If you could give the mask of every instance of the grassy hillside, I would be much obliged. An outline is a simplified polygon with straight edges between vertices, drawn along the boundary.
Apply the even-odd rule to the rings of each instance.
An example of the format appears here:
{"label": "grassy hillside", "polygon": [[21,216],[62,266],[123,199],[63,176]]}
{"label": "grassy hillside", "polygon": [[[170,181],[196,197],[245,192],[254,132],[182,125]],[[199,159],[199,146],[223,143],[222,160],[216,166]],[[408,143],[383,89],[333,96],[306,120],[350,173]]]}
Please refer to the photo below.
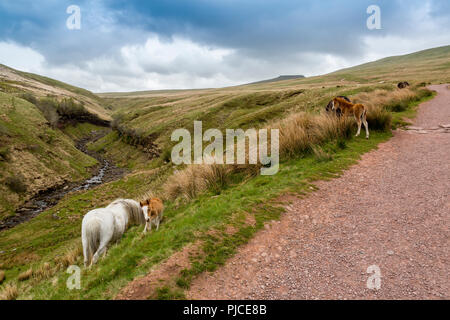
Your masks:
{"label": "grassy hillside", "polygon": [[[320,111],[334,95],[352,95],[362,92],[369,92],[381,89],[391,91],[396,89],[396,84],[401,81],[407,81],[412,84],[450,82],[450,46],[432,49],[404,56],[392,57],[359,66],[338,71],[324,76],[267,83],[254,84],[220,89],[148,91],[129,93],[115,93],[99,94],[113,110],[112,116],[118,119],[127,126],[134,129],[141,135],[152,136],[163,152],[170,149],[170,133],[177,128],[193,128],[193,120],[203,120],[205,128],[212,127],[221,129],[238,127],[242,128],[262,126],[271,120],[284,117],[291,112],[308,111]],[[111,136],[105,138],[103,146],[107,148],[115,139]]]}
{"label": "grassy hillside", "polygon": [[111,119],[100,98],[87,90],[79,88],[45,77],[12,69],[0,64],[0,154],[0,179],[2,179],[0,201],[0,219],[13,214],[17,208],[27,202],[32,196],[41,191],[69,182],[81,180],[91,175],[89,168],[98,163],[96,160],[84,154],[75,148],[75,141],[99,127],[86,124],[81,126],[82,129],[77,131],[78,135],[67,135],[67,131],[62,128],[78,122],[90,121],[94,123],[102,124]]}
{"label": "grassy hillside", "polygon": [[[171,274],[169,279],[157,283],[150,298],[179,298],[195,276],[204,271],[212,271],[220,265],[268,221],[279,217],[278,198],[286,193],[305,194],[314,190],[312,180],[333,178],[356,161],[360,155],[376,147],[378,143],[390,137],[389,127],[391,119],[394,125],[402,125],[408,117],[412,117],[419,102],[432,97],[421,82],[438,83],[448,81],[450,66],[445,67],[445,59],[450,62],[450,46],[406,57],[397,57],[357,67],[318,77],[217,89],[101,94],[102,99],[111,107],[113,117],[123,126],[133,130],[132,135],[151,137],[161,151],[160,158],[153,159],[145,152],[145,148],[115,131],[89,147],[103,152],[134,171],[121,180],[103,185],[91,190],[68,195],[56,206],[25,223],[0,234],[0,269],[5,271],[6,279],[0,290],[12,292],[7,298],[76,299],[113,298],[130,280],[143,275],[173,254],[192,245],[196,250],[189,257],[188,266]],[[192,129],[194,120],[203,120],[204,128],[280,127],[282,148],[280,171],[276,176],[254,176],[248,167],[226,170],[224,183],[217,183],[216,176],[209,176],[211,184],[193,192],[182,191],[170,197],[167,190],[190,190],[195,174],[186,169],[176,168],[166,161],[171,144],[170,135],[173,129],[182,127]],[[82,269],[82,290],[68,290],[65,285],[67,266],[73,264],[82,265],[80,246],[80,228],[83,215],[93,208],[107,204],[117,197],[141,198],[147,191],[166,198],[166,217],[159,231],[143,237],[141,233],[143,227],[132,227],[120,242],[110,249],[107,256],[91,269]],[[354,138],[355,127],[353,122],[341,124],[321,114],[330,97],[341,94],[348,95],[352,100],[365,103],[370,109],[369,122],[372,137],[368,141],[363,138]],[[395,84],[400,81],[409,81],[412,85],[410,89],[398,90]],[[198,173],[203,174],[208,168],[198,166]],[[426,70],[425,65],[436,66],[436,70]]]}
{"label": "grassy hillside", "polygon": [[51,96],[60,98],[71,98],[78,102],[82,103],[87,109],[89,111],[97,115],[101,118],[110,121],[109,110],[103,107],[103,102],[101,98],[87,90],[72,86],[62,82],[42,76],[30,73],[19,71],[0,64],[0,87],[1,91],[9,93],[26,92],[30,93],[38,97],[44,97]]}
{"label": "grassy hillside", "polygon": [[[0,150],[1,154],[0,161],[0,178],[2,182],[0,186],[0,218],[13,214],[18,205],[25,202],[33,195],[39,191],[70,181],[83,179],[90,175],[88,168],[96,164],[96,160],[84,154],[76,149],[72,140],[58,129],[52,128],[36,106],[24,100],[13,95],[0,92]],[[89,130],[93,128],[85,128]]]}

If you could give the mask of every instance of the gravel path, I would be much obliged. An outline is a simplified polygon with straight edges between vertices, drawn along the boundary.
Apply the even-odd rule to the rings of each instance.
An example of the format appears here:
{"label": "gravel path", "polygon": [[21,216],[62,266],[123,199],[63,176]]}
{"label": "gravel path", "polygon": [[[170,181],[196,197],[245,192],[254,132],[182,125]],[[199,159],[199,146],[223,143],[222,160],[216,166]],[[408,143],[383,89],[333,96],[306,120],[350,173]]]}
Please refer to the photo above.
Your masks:
{"label": "gravel path", "polygon": [[[287,212],[280,221],[269,224],[246,245],[223,267],[212,273],[205,273],[195,280],[187,296],[191,299],[450,299],[449,267],[450,201],[450,130],[438,126],[450,124],[450,92],[446,85],[429,87],[439,93],[436,98],[421,105],[413,129],[408,131],[396,131],[392,139],[380,145],[379,149],[365,154],[360,162],[345,172],[340,178],[316,183],[320,190],[303,199],[295,199],[287,208]],[[380,289],[366,287],[369,277],[375,278],[375,274],[367,272],[368,267],[374,265],[379,268],[381,275]]]}

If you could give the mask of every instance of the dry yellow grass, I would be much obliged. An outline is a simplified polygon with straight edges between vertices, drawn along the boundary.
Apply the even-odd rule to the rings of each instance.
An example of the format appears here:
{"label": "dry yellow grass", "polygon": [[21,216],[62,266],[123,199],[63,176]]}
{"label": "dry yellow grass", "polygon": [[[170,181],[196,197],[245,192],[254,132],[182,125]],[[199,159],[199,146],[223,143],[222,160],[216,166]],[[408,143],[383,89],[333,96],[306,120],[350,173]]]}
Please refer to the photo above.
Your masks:
{"label": "dry yellow grass", "polygon": [[412,99],[416,96],[415,92],[408,88],[406,89],[398,89],[391,91],[378,89],[371,92],[366,92],[360,93],[352,97],[352,102],[357,103],[361,103],[370,109],[379,107],[387,105],[394,101],[408,100]]}
{"label": "dry yellow grass", "polygon": [[55,272],[55,270],[53,270],[50,264],[51,263],[45,262],[39,268],[33,272],[33,278],[38,281],[42,280],[43,279],[47,279],[51,277]]}
{"label": "dry yellow grass", "polygon": [[19,281],[23,281],[27,280],[32,276],[33,272],[32,268],[29,269],[19,274],[18,279]]}
{"label": "dry yellow grass", "polygon": [[159,196],[154,192],[155,191],[149,190],[138,198],[137,201],[142,201],[153,198],[157,198]]}
{"label": "dry yellow grass", "polygon": [[76,263],[77,259],[82,255],[82,248],[81,244],[79,244],[74,248],[70,249],[67,251],[61,256],[56,259],[56,265],[62,268],[65,268]]}
{"label": "dry yellow grass", "polygon": [[180,196],[188,200],[194,198],[199,194],[207,190],[214,190],[218,191],[224,187],[227,183],[229,174],[233,171],[231,166],[216,164],[194,164],[196,165],[191,165],[182,170],[176,172],[169,178],[164,187],[165,194],[168,199],[174,199]]}
{"label": "dry yellow grass", "polygon": [[[302,155],[311,152],[314,145],[321,144],[328,141],[342,137],[346,138],[351,134],[352,126],[356,123],[350,118],[344,118],[340,119],[323,114],[319,115],[314,115],[310,113],[300,112],[302,113],[293,114],[286,118],[271,125],[268,129],[280,129],[280,135],[279,143],[280,151],[281,158],[289,158]],[[247,164],[241,165],[201,164],[195,164],[176,172],[168,179],[164,187],[165,194],[168,199],[174,199],[180,196],[188,200],[194,198],[198,195],[208,190],[219,193],[228,182],[230,174],[239,171],[245,171],[250,175],[257,173],[260,166]],[[246,156],[248,164],[248,151]]]}
{"label": "dry yellow grass", "polygon": [[2,291],[0,293],[0,300],[14,300],[18,297],[19,293],[19,288],[18,290],[17,284],[13,283],[10,283],[6,284]]}
{"label": "dry yellow grass", "polygon": [[335,139],[349,137],[356,122],[351,118],[338,118],[333,116],[329,116],[325,114],[315,115],[308,113],[300,112],[292,115],[272,125],[272,128],[278,128],[280,131],[280,156],[285,159],[302,155],[312,151],[314,146]]}

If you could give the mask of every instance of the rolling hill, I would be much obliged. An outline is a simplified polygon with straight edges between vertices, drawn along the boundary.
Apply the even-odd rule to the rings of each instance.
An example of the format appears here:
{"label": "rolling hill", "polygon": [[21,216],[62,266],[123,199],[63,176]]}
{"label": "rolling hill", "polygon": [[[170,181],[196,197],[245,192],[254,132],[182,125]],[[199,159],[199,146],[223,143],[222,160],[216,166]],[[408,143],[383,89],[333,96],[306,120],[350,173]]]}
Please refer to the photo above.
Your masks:
{"label": "rolling hill", "polygon": [[[127,93],[111,93],[99,94],[112,109],[112,116],[143,135],[151,135],[164,153],[170,148],[170,132],[179,127],[192,129],[194,119],[205,121],[204,127],[226,128],[260,126],[274,119],[281,118],[292,112],[319,110],[335,95],[348,95],[379,89],[395,90],[397,82],[406,81],[413,84],[436,82],[450,82],[450,46],[446,46],[398,57],[392,57],[342,70],[322,76],[265,83],[260,83],[217,89],[148,91]],[[105,146],[114,141],[114,136],[104,138]],[[133,156],[127,152],[127,156]]]}

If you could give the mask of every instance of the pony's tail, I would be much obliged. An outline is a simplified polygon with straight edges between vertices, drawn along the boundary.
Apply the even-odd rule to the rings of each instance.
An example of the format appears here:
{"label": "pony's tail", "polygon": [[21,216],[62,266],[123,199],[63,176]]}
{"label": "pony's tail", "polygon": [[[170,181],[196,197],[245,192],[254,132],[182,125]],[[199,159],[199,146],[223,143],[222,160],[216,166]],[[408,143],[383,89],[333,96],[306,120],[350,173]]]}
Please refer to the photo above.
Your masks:
{"label": "pony's tail", "polygon": [[92,260],[93,255],[97,250],[99,246],[100,240],[100,227],[101,229],[100,223],[97,219],[93,219],[88,222],[82,226],[82,240],[84,259],[85,265],[88,266]]}
{"label": "pony's tail", "polygon": [[366,120],[367,109],[365,108],[364,108],[362,113],[361,114],[361,120]]}

